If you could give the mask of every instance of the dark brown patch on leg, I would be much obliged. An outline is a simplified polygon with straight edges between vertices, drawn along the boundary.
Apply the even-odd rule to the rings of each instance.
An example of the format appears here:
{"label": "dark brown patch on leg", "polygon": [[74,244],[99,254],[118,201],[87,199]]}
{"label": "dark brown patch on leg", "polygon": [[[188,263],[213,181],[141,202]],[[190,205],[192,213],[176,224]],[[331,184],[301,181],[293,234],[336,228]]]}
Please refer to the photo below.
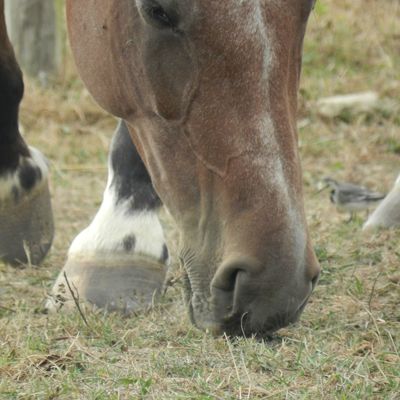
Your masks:
{"label": "dark brown patch on leg", "polygon": [[168,261],[169,254],[167,246],[164,243],[163,247],[162,254],[160,258],[160,262],[162,263],[166,263],[167,259]]}
{"label": "dark brown patch on leg", "polygon": [[126,252],[133,252],[136,244],[136,237],[133,235],[128,235],[130,236],[126,236],[123,240],[123,247]]}

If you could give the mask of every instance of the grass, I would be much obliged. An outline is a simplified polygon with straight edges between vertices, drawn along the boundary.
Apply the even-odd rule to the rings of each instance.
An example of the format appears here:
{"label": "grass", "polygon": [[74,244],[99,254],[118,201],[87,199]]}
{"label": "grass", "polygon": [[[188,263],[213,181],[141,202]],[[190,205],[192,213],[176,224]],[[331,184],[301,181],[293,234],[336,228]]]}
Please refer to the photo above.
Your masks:
{"label": "grass", "polygon": [[52,191],[57,233],[52,251],[42,267],[19,270],[0,264],[0,399],[68,399],[102,400],[147,398],[152,399],[341,399],[400,399],[400,243],[398,230],[382,231],[366,237],[360,232],[364,214],[349,224],[330,205],[327,193],[316,194],[318,179],[327,175],[368,185],[378,190],[387,191],[399,170],[400,113],[396,107],[386,112],[332,120],[320,119],[314,109],[315,100],[325,96],[371,90],[377,91],[382,99],[397,102],[400,91],[400,6],[397,0],[321,0],[311,18],[306,43],[300,105],[300,137],[307,215],[314,244],[323,269],[320,283],[300,322],[282,331],[271,343],[247,338],[232,340],[223,337],[215,339],[191,326],[185,314],[180,280],[170,288],[161,304],[147,314],[126,319],[115,315],[87,314],[88,326],[84,324],[79,314],[49,316],[42,314],[44,299],[64,261],[69,244],[76,234],[87,225],[100,203],[106,175],[105,159],[115,120],[99,111],[69,68],[54,86],[43,90],[33,82],[27,82],[26,96],[21,111],[22,126],[28,141],[43,150],[52,162]]}

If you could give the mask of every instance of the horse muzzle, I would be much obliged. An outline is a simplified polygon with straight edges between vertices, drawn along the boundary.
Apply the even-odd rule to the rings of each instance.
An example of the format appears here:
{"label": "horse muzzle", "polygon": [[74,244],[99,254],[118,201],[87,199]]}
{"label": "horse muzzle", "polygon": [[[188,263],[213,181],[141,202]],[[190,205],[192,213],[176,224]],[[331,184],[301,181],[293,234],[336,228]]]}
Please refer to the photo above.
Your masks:
{"label": "horse muzzle", "polygon": [[250,259],[238,259],[234,261],[222,264],[216,273],[211,283],[209,298],[198,293],[192,293],[190,303],[190,314],[193,323],[201,329],[206,330],[215,335],[225,334],[233,336],[241,336],[256,335],[262,337],[270,336],[279,329],[297,321],[305,307],[318,280],[319,268],[315,268],[314,274],[300,274],[295,270],[292,276],[284,274],[276,277],[259,263]]}

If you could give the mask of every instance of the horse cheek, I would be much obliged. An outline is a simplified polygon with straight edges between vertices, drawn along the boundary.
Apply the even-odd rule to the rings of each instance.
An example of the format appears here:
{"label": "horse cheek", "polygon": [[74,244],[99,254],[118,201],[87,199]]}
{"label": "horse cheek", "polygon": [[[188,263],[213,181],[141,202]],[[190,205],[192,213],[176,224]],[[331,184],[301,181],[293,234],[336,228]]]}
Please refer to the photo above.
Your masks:
{"label": "horse cheek", "polygon": [[182,39],[178,38],[171,40],[155,40],[149,44],[146,53],[145,62],[146,70],[152,98],[151,102],[155,113],[166,120],[180,120],[184,118],[189,102],[189,98],[195,77],[194,78],[195,65],[188,51],[186,50]]}

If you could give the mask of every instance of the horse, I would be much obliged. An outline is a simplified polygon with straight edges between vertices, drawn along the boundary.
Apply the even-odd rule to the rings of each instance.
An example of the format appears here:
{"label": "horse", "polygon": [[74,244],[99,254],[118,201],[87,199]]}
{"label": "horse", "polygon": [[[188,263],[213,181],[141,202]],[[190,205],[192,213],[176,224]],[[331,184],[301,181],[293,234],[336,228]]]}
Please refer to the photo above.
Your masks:
{"label": "horse", "polygon": [[18,117],[19,105],[23,95],[24,88],[22,74],[15,57],[14,52],[7,34],[4,13],[4,0],[0,0],[0,260],[15,265],[21,265],[25,263],[39,264],[50,249],[54,234],[54,226],[48,182],[49,169],[47,161],[40,151],[27,145],[19,132]]}
{"label": "horse", "polygon": [[379,205],[369,217],[366,222],[363,226],[363,231],[373,231],[379,228],[395,228],[400,227],[400,174],[399,174],[391,190],[390,191]]}
{"label": "horse", "polygon": [[296,125],[297,95],[300,77],[303,37],[315,0],[81,0],[67,0],[66,5],[69,38],[78,71],[89,92],[101,107],[120,119],[110,150],[108,181],[100,208],[91,224],[75,238],[69,250],[67,261],[55,283],[48,305],[49,311],[74,306],[72,286],[82,299],[100,308],[132,313],[152,304],[161,290],[169,264],[169,254],[158,212],[162,205],[171,216],[179,233],[178,258],[184,272],[185,296],[191,321],[199,328],[217,335],[224,332],[230,335],[268,335],[280,328],[298,320],[318,280],[320,268],[313,250],[305,217]]}

